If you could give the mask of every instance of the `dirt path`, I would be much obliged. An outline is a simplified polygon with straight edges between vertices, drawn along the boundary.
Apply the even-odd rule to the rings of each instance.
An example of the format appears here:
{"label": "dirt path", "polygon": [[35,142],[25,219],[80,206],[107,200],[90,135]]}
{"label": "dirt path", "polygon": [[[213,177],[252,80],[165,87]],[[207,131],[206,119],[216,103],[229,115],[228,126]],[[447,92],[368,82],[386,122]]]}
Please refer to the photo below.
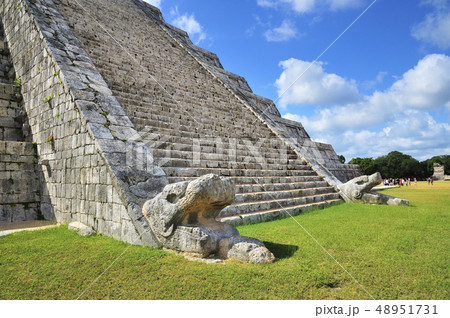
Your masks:
{"label": "dirt path", "polygon": [[22,231],[38,230],[50,228],[59,226],[55,221],[37,220],[32,221],[12,222],[0,222],[0,237],[11,233]]}

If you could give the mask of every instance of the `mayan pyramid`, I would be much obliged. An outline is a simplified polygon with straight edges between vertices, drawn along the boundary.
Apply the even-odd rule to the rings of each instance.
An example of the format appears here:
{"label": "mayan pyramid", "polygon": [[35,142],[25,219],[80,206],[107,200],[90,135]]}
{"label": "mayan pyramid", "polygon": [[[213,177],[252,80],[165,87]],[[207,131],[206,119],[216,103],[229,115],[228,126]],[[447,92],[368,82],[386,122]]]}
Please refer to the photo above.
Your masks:
{"label": "mayan pyramid", "polygon": [[341,164],[331,145],[314,142],[300,123],[283,119],[272,101],[254,94],[244,78],[224,70],[216,55],[192,44],[185,32],[166,23],[158,9],[140,0],[2,0],[0,7],[0,222],[17,221],[36,218],[55,219],[62,224],[75,220],[91,226],[101,233],[129,243],[155,245],[150,226],[142,215],[142,203],[158,194],[169,183],[192,179],[211,173],[232,178],[236,185],[236,201],[219,215],[219,220],[235,224],[260,222],[342,202],[334,186],[361,174],[358,166]]}

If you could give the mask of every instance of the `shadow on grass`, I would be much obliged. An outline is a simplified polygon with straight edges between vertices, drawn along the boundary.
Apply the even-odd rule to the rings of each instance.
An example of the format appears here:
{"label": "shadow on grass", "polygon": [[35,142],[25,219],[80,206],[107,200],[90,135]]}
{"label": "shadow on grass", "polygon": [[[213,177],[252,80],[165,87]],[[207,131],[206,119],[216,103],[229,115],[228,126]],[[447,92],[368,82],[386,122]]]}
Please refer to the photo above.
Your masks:
{"label": "shadow on grass", "polygon": [[298,250],[298,246],[293,245],[281,244],[269,242],[264,241],[265,246],[272,252],[277,259],[283,259],[287,258],[292,257],[294,253]]}

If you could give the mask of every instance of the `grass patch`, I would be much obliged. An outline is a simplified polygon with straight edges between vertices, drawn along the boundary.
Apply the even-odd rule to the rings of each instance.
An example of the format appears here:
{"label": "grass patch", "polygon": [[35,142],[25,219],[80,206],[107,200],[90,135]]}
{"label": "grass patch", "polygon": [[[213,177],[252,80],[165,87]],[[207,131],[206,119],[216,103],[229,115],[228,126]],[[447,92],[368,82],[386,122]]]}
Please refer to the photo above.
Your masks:
{"label": "grass patch", "polygon": [[[369,299],[367,295],[291,218],[238,228],[242,235],[252,236],[262,240],[278,259],[276,263],[260,265],[229,261],[225,264],[209,264],[187,261],[183,257],[150,248],[133,246],[84,294],[83,299]],[[448,274],[449,256],[448,236],[449,230],[450,182],[435,182],[434,187],[422,182],[415,186],[387,190],[382,192],[410,200],[411,207],[397,207],[345,204],[296,216],[296,220],[360,282],[376,299],[448,299],[450,287]],[[46,230],[17,233],[0,238],[0,299],[75,299],[130,245],[100,236],[88,238],[81,237],[63,227]]]}

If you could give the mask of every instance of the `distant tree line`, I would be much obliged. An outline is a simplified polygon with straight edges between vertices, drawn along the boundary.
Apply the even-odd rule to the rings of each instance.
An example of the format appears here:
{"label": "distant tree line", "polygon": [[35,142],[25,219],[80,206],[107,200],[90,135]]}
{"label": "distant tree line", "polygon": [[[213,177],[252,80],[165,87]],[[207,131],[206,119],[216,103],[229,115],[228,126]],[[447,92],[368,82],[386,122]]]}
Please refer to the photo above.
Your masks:
{"label": "distant tree line", "polygon": [[361,168],[364,174],[370,175],[376,172],[380,172],[383,178],[413,178],[422,179],[427,178],[433,175],[433,164],[438,163],[445,166],[445,174],[450,175],[450,155],[446,155],[436,156],[421,162],[410,156],[394,150],[387,155],[379,157],[375,159],[371,158],[354,158],[348,163],[353,164],[358,164]]}

